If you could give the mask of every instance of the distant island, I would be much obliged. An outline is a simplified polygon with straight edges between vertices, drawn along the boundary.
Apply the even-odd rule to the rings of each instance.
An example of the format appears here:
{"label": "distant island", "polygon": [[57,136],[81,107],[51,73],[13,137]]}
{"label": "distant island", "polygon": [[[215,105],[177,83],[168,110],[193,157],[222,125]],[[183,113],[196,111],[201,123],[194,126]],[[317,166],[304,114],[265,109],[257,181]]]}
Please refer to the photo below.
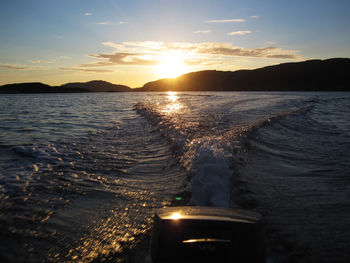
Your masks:
{"label": "distant island", "polygon": [[0,93],[65,93],[88,92],[104,92],[171,91],[350,91],[350,58],[333,58],[325,60],[310,60],[302,62],[287,63],[250,70],[226,71],[207,70],[188,73],[173,79],[162,79],[146,83],[143,87],[132,89],[128,86],[115,84],[100,80],[96,80],[82,83],[80,82],[67,83],[60,86],[50,86],[39,82],[29,83],[9,84],[0,86]]}
{"label": "distant island", "polygon": [[92,92],[124,92],[131,91],[133,90],[129,87],[124,85],[117,84],[113,84],[105,81],[99,80],[93,80],[95,81],[91,81],[83,83],[78,82],[68,83],[60,86],[61,88],[70,89],[83,89]]}
{"label": "distant island", "polygon": [[95,81],[84,82],[84,83],[80,82],[76,82],[64,84],[60,86],[52,86],[38,82],[26,83],[10,84],[4,85],[0,87],[0,93],[69,93],[92,92],[120,92],[133,91],[130,87],[123,85],[113,84],[105,81],[99,80],[93,80]]}

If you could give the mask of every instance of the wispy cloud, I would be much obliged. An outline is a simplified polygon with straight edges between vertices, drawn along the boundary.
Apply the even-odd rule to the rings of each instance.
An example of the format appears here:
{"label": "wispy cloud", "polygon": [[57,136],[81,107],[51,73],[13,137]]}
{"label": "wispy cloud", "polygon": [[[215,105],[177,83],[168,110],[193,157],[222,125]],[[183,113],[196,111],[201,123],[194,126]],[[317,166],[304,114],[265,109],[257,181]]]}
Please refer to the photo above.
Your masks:
{"label": "wispy cloud", "polygon": [[111,23],[107,21],[102,21],[104,22],[99,22],[95,24],[102,25],[107,25]]}
{"label": "wispy cloud", "polygon": [[0,64],[0,68],[6,69],[19,70],[29,70],[30,68],[30,67],[22,65],[8,64]]}
{"label": "wispy cloud", "polygon": [[251,15],[253,16],[250,16],[250,18],[257,19],[261,17],[256,15]]}
{"label": "wispy cloud", "polygon": [[238,35],[242,35],[251,34],[251,31],[247,30],[245,31],[236,31],[228,33],[226,34],[231,36]]}
{"label": "wispy cloud", "polygon": [[211,30],[198,30],[193,32],[195,34],[207,34],[211,32]]}
{"label": "wispy cloud", "polygon": [[244,19],[220,19],[218,20],[208,20],[204,22],[206,23],[241,23],[247,21]]}
{"label": "wispy cloud", "polygon": [[83,15],[88,16],[92,16],[92,13],[88,12],[87,12]]}
{"label": "wispy cloud", "polygon": [[186,59],[184,63],[188,65],[210,65],[223,63],[222,61],[231,57],[275,58],[278,59],[302,59],[297,50],[286,50],[275,47],[249,48],[238,47],[228,43],[205,42],[203,43],[168,43],[152,41],[136,41],[134,42],[125,42],[121,43],[107,42],[102,43],[106,46],[113,47],[116,51],[113,53],[101,53],[88,55],[91,57],[100,60],[85,64],[78,65],[78,68],[88,69],[103,66],[113,66],[117,65],[122,66],[132,65],[143,66],[150,66],[159,64],[163,57],[169,56],[169,54],[178,54]]}
{"label": "wispy cloud", "polygon": [[32,70],[48,70],[48,67],[44,66],[32,66],[17,64],[6,64],[0,63],[0,68],[4,69],[15,70],[21,70],[25,71]]}
{"label": "wispy cloud", "polygon": [[106,21],[103,21],[95,23],[98,25],[124,25],[129,23],[125,21],[114,22]]}
{"label": "wispy cloud", "polygon": [[31,63],[36,64],[41,64],[42,62],[42,60],[32,60]]}
{"label": "wispy cloud", "polygon": [[110,73],[115,71],[111,70],[97,69],[90,69],[78,67],[61,67],[57,69],[60,69],[58,70],[67,71],[80,71],[84,72],[99,73]]}
{"label": "wispy cloud", "polygon": [[296,50],[284,50],[276,47],[272,47],[254,48],[256,49],[238,47],[228,43],[201,43],[197,45],[196,52],[200,54],[218,55],[227,56],[251,57],[260,58],[278,58],[293,59],[297,59],[301,58]]}
{"label": "wispy cloud", "polygon": [[55,62],[52,61],[42,60],[38,59],[40,60],[32,60],[31,63],[34,64],[51,64]]}
{"label": "wispy cloud", "polygon": [[104,66],[121,65],[133,65],[146,66],[155,65],[159,63],[159,61],[153,57],[140,53],[116,53],[112,54],[99,54],[91,55],[89,56],[94,58],[101,59],[105,59],[105,60],[98,62],[97,62],[90,64],[83,64],[79,66],[86,67]]}

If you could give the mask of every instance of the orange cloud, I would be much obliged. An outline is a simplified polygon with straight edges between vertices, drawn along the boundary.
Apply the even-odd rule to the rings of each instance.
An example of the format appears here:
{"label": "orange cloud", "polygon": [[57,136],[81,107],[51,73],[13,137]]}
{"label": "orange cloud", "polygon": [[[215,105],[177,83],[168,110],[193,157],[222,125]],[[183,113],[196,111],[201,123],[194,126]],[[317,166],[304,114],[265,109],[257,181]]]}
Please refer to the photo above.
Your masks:
{"label": "orange cloud", "polygon": [[[185,59],[184,63],[190,65],[196,65],[221,64],[220,59],[232,57],[246,57],[261,58],[284,59],[300,59],[302,58],[296,50],[287,50],[275,47],[249,48],[238,47],[228,43],[205,42],[203,43],[168,43],[152,41],[138,41],[134,42],[125,42],[121,43],[105,42],[102,44],[116,49],[114,53],[101,53],[89,55],[90,57],[101,60],[99,61],[79,65],[79,67],[87,68],[104,66],[127,65],[150,66],[156,65],[160,63],[161,58],[169,54],[180,54],[187,59]],[[231,33],[233,34],[247,34],[251,31],[239,31]]]}

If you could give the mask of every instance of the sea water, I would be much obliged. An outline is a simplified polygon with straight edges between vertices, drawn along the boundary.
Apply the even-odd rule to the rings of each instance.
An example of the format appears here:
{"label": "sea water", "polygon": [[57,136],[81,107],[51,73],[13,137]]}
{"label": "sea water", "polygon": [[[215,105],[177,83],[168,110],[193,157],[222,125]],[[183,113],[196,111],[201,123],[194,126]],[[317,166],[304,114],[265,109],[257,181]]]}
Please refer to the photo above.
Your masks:
{"label": "sea water", "polygon": [[23,94],[0,95],[0,262],[113,262],[145,262],[153,214],[157,208],[174,205],[197,205],[241,208],[258,212],[263,215],[268,262],[350,262],[350,93],[207,92],[161,93],[148,93]]}

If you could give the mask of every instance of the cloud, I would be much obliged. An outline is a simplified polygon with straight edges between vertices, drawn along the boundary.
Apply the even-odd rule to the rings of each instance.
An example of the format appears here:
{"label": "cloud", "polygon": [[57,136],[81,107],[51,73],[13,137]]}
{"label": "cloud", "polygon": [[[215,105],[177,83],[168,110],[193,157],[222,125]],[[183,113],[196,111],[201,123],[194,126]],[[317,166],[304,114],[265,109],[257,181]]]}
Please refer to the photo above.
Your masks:
{"label": "cloud", "polygon": [[248,30],[246,31],[236,31],[228,33],[226,34],[231,36],[236,35],[244,35],[249,34],[252,32]]}
{"label": "cloud", "polygon": [[25,65],[11,64],[4,64],[0,63],[0,68],[12,70],[21,70],[25,71],[32,70],[47,70],[50,68],[43,66],[29,66]]}
{"label": "cloud", "polygon": [[250,18],[257,19],[261,17],[256,15],[251,15],[253,16],[250,16]]}
{"label": "cloud", "polygon": [[239,23],[247,21],[244,19],[222,19],[220,20],[208,20],[204,22],[206,23]]}
{"label": "cloud", "polygon": [[31,63],[34,64],[50,64],[55,63],[53,61],[41,60],[32,60]]}
{"label": "cloud", "polygon": [[155,65],[159,63],[159,61],[146,56],[145,54],[137,53],[115,53],[113,54],[102,54],[88,55],[91,57],[99,59],[106,59],[106,60],[90,64],[82,64],[81,66],[85,67],[98,66],[124,65],[135,65],[144,66]]}
{"label": "cloud", "polygon": [[128,23],[124,21],[120,21],[119,23],[120,25],[125,24],[126,24]]}
{"label": "cloud", "polygon": [[0,64],[0,68],[6,69],[19,70],[29,70],[30,68],[31,67],[21,65],[5,64]]}
{"label": "cloud", "polygon": [[298,59],[302,58],[297,54],[297,51],[293,50],[284,50],[279,48],[273,47],[268,47],[252,49],[233,46],[232,44],[226,43],[203,43],[198,45],[197,52],[203,54],[230,56],[254,57],[257,58],[275,58],[294,59]]}
{"label": "cloud", "polygon": [[88,16],[92,16],[92,13],[88,12],[87,12],[83,15]]}
{"label": "cloud", "polygon": [[42,60],[32,60],[31,63],[35,64],[39,64],[43,63]]}
{"label": "cloud", "polygon": [[207,59],[188,59],[183,63],[187,66],[216,66],[224,64],[222,61],[214,60],[211,61]]}
{"label": "cloud", "polygon": [[[247,48],[235,46],[229,43],[206,42],[202,43],[168,43],[153,41],[137,41],[133,42],[126,42],[120,43],[108,42],[104,42],[103,45],[111,47],[116,50],[111,53],[101,53],[87,55],[99,61],[78,65],[78,69],[86,69],[107,66],[126,66],[130,65],[141,66],[149,66],[158,65],[163,59],[171,54],[175,56],[180,56],[184,58],[184,64],[191,65],[207,65],[222,64],[222,61],[229,60],[233,57],[273,58],[274,59],[302,59],[297,50],[287,50],[275,47]],[[245,34],[248,32],[242,31],[237,31],[241,34]]]}
{"label": "cloud", "polygon": [[58,70],[67,71],[79,71],[95,73],[110,73],[115,71],[112,70],[108,70],[94,69],[90,69],[75,67],[68,68],[66,67],[61,67],[57,69],[60,69]]}
{"label": "cloud", "polygon": [[102,25],[107,25],[111,23],[107,21],[102,21],[104,22],[99,22],[95,24]]}
{"label": "cloud", "polygon": [[108,46],[120,51],[120,52],[137,53],[142,53],[147,52],[145,53],[153,52],[157,52],[162,51],[160,50],[166,51],[166,47],[163,42],[159,41],[134,41],[132,42],[123,42],[122,44],[118,44],[113,42],[105,42],[101,43],[105,46]]}
{"label": "cloud", "polygon": [[193,32],[195,34],[206,34],[211,32],[211,30],[198,30]]}
{"label": "cloud", "polygon": [[200,43],[195,45],[197,45],[196,52],[200,54],[218,55],[227,56],[231,56],[263,58],[275,58],[296,59],[301,59],[301,57],[296,50],[285,50],[280,48],[274,47],[253,48],[246,48],[234,46],[228,43]]}

